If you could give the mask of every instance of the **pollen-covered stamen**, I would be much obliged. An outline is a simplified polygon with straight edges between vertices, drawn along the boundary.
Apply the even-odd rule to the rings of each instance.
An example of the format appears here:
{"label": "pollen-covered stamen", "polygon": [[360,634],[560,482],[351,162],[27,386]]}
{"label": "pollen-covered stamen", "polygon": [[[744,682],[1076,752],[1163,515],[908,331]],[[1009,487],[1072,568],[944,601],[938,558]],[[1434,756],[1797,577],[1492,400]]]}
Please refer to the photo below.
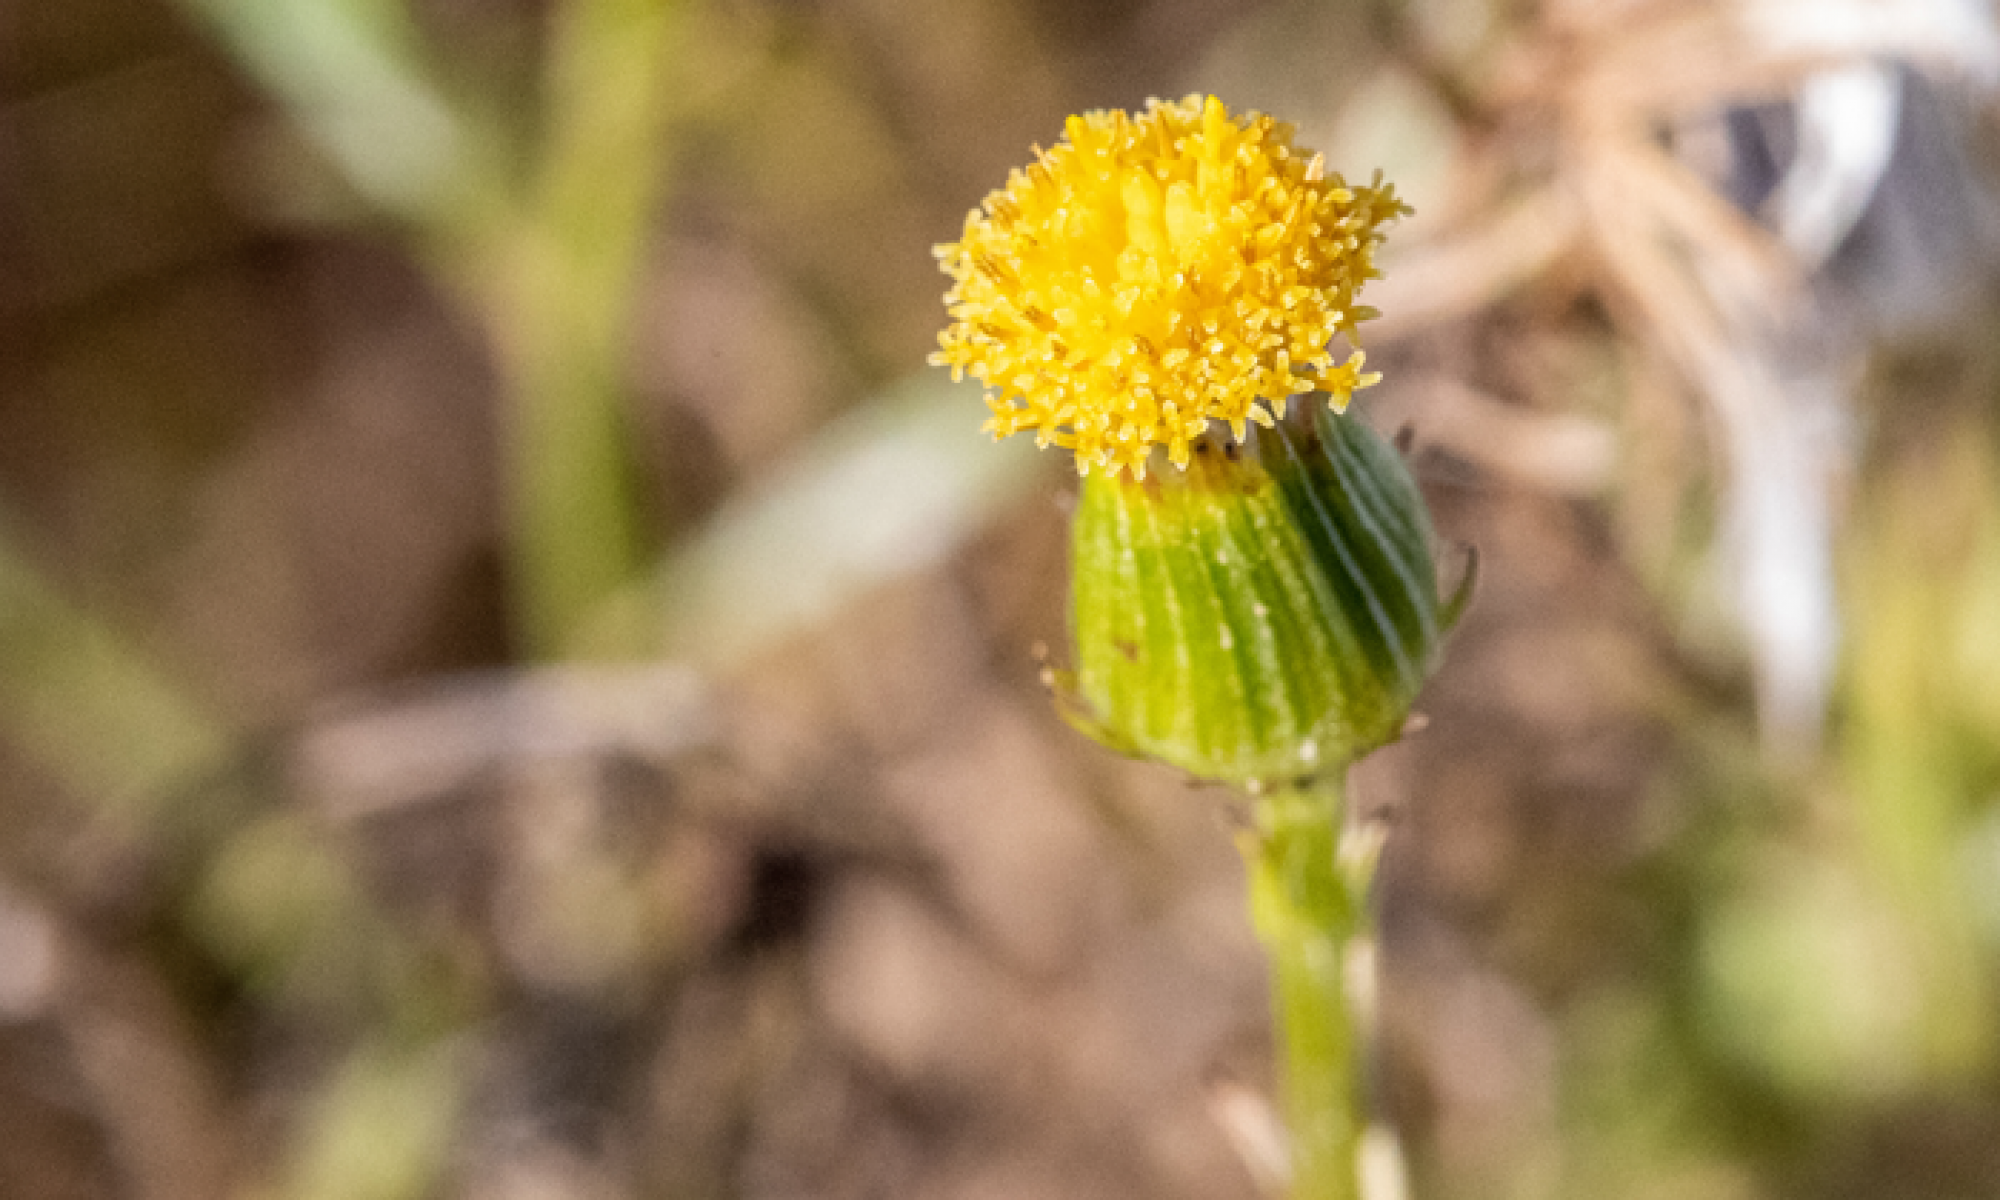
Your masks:
{"label": "pollen-covered stamen", "polygon": [[1192,97],[1177,103],[1152,102],[1141,115],[1100,111],[1069,118],[1063,137],[967,218],[961,241],[936,248],[942,267],[956,281],[946,300],[953,320],[932,360],[987,385],[996,436],[1032,430],[1041,444],[1070,447],[1080,470],[1140,471],[1155,445],[1181,465],[1211,419],[1226,422],[1241,436],[1247,422],[1266,424],[1301,391],[1326,390],[1338,405],[1373,378],[1361,374],[1359,354],[1336,366],[1327,344],[1373,312],[1353,302],[1361,283],[1375,275],[1372,256],[1383,225],[1406,212],[1388,186],[1351,187],[1325,169],[1323,158],[1294,150],[1290,127],[1257,113],[1234,119],[1215,98]]}

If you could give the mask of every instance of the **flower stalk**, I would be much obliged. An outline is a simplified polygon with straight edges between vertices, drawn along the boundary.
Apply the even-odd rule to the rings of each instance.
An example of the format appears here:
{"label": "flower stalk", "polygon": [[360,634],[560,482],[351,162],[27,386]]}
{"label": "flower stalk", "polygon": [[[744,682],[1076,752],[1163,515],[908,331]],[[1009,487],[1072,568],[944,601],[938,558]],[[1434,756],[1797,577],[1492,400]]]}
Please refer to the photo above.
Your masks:
{"label": "flower stalk", "polygon": [[1366,898],[1373,857],[1343,866],[1339,852],[1344,798],[1334,776],[1308,786],[1283,788],[1255,798],[1252,825],[1238,837],[1248,876],[1253,924],[1271,959],[1273,1007],[1279,1041],[1280,1086],[1290,1139],[1291,1194],[1299,1200],[1356,1200],[1360,1195],[1358,1156],[1365,1106],[1362,1065],[1366,1030],[1354,1003],[1355,946],[1366,929]]}

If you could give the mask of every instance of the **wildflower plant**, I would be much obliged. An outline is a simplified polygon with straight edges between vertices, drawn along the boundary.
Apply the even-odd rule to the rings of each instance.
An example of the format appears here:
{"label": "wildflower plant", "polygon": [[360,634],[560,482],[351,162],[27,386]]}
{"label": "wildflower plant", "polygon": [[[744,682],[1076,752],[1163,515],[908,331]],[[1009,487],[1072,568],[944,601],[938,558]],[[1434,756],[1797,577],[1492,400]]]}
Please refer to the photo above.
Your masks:
{"label": "wildflower plant", "polygon": [[1353,760],[1398,736],[1472,583],[1439,601],[1427,510],[1399,455],[1346,409],[1353,392],[1374,382],[1358,349],[1341,359],[1332,344],[1375,313],[1357,302],[1385,227],[1408,211],[1388,184],[1350,185],[1292,142],[1292,128],[1260,113],[1233,115],[1213,96],[1070,117],[1063,137],[969,215],[959,242],[938,247],[951,319],[932,362],[984,383],[996,437],[1031,431],[1041,445],[1068,449],[1084,482],[1071,533],[1073,668],[1052,674],[1060,708],[1072,724],[1107,745],[1237,789],[1253,799],[1241,843],[1249,873],[1252,917],[1272,956],[1295,1198],[1341,1200],[1359,1195],[1357,1157],[1365,1124],[1348,964],[1362,938],[1374,853],[1343,834],[1342,779]]}

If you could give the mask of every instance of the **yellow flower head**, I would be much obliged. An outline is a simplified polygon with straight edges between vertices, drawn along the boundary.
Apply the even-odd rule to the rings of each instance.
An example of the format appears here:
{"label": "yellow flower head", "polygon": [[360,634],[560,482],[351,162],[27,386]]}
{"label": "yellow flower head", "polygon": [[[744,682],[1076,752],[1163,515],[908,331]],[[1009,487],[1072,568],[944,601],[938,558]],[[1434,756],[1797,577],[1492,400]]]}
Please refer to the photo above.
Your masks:
{"label": "yellow flower head", "polygon": [[1329,341],[1376,313],[1354,302],[1362,282],[1375,276],[1373,254],[1384,224],[1408,212],[1388,185],[1350,186],[1291,144],[1292,127],[1256,112],[1237,119],[1214,97],[1191,96],[1180,102],[1151,101],[1142,114],[1100,110],[1069,118],[1063,138],[969,215],[960,242],[936,248],[943,270],[956,281],[945,299],[952,319],[931,361],[985,383],[996,437],[1034,429],[1038,442],[1071,448],[1080,472],[1131,470],[1142,477],[1151,448],[1163,445],[1179,467],[1211,419],[1226,421],[1241,440],[1247,419],[1269,425],[1294,394],[1323,389],[1343,409],[1352,390],[1372,383],[1358,352],[1336,366]]}

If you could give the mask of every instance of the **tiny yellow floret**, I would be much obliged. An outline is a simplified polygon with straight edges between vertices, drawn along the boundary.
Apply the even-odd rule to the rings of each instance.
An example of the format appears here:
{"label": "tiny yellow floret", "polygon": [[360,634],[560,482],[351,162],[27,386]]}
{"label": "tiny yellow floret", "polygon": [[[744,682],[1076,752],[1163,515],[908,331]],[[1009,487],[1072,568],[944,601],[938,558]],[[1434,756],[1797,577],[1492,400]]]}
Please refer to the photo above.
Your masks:
{"label": "tiny yellow floret", "polygon": [[1352,391],[1372,383],[1358,351],[1336,365],[1330,343],[1337,332],[1354,342],[1357,323],[1376,314],[1355,302],[1386,224],[1408,212],[1389,185],[1353,186],[1292,145],[1293,128],[1257,112],[1234,118],[1215,97],[1192,96],[1178,102],[1151,101],[1144,112],[1094,111],[1069,118],[1063,137],[968,216],[961,241],[935,248],[942,268],[955,282],[945,298],[952,319],[931,362],[984,383],[997,438],[1032,429],[1039,443],[1070,448],[1080,472],[1129,470],[1142,477],[1152,448],[1164,445],[1173,464],[1186,466],[1192,444],[1214,419],[1227,422],[1240,440],[1248,420],[1268,425],[1296,394],[1320,389],[1343,409]]}

